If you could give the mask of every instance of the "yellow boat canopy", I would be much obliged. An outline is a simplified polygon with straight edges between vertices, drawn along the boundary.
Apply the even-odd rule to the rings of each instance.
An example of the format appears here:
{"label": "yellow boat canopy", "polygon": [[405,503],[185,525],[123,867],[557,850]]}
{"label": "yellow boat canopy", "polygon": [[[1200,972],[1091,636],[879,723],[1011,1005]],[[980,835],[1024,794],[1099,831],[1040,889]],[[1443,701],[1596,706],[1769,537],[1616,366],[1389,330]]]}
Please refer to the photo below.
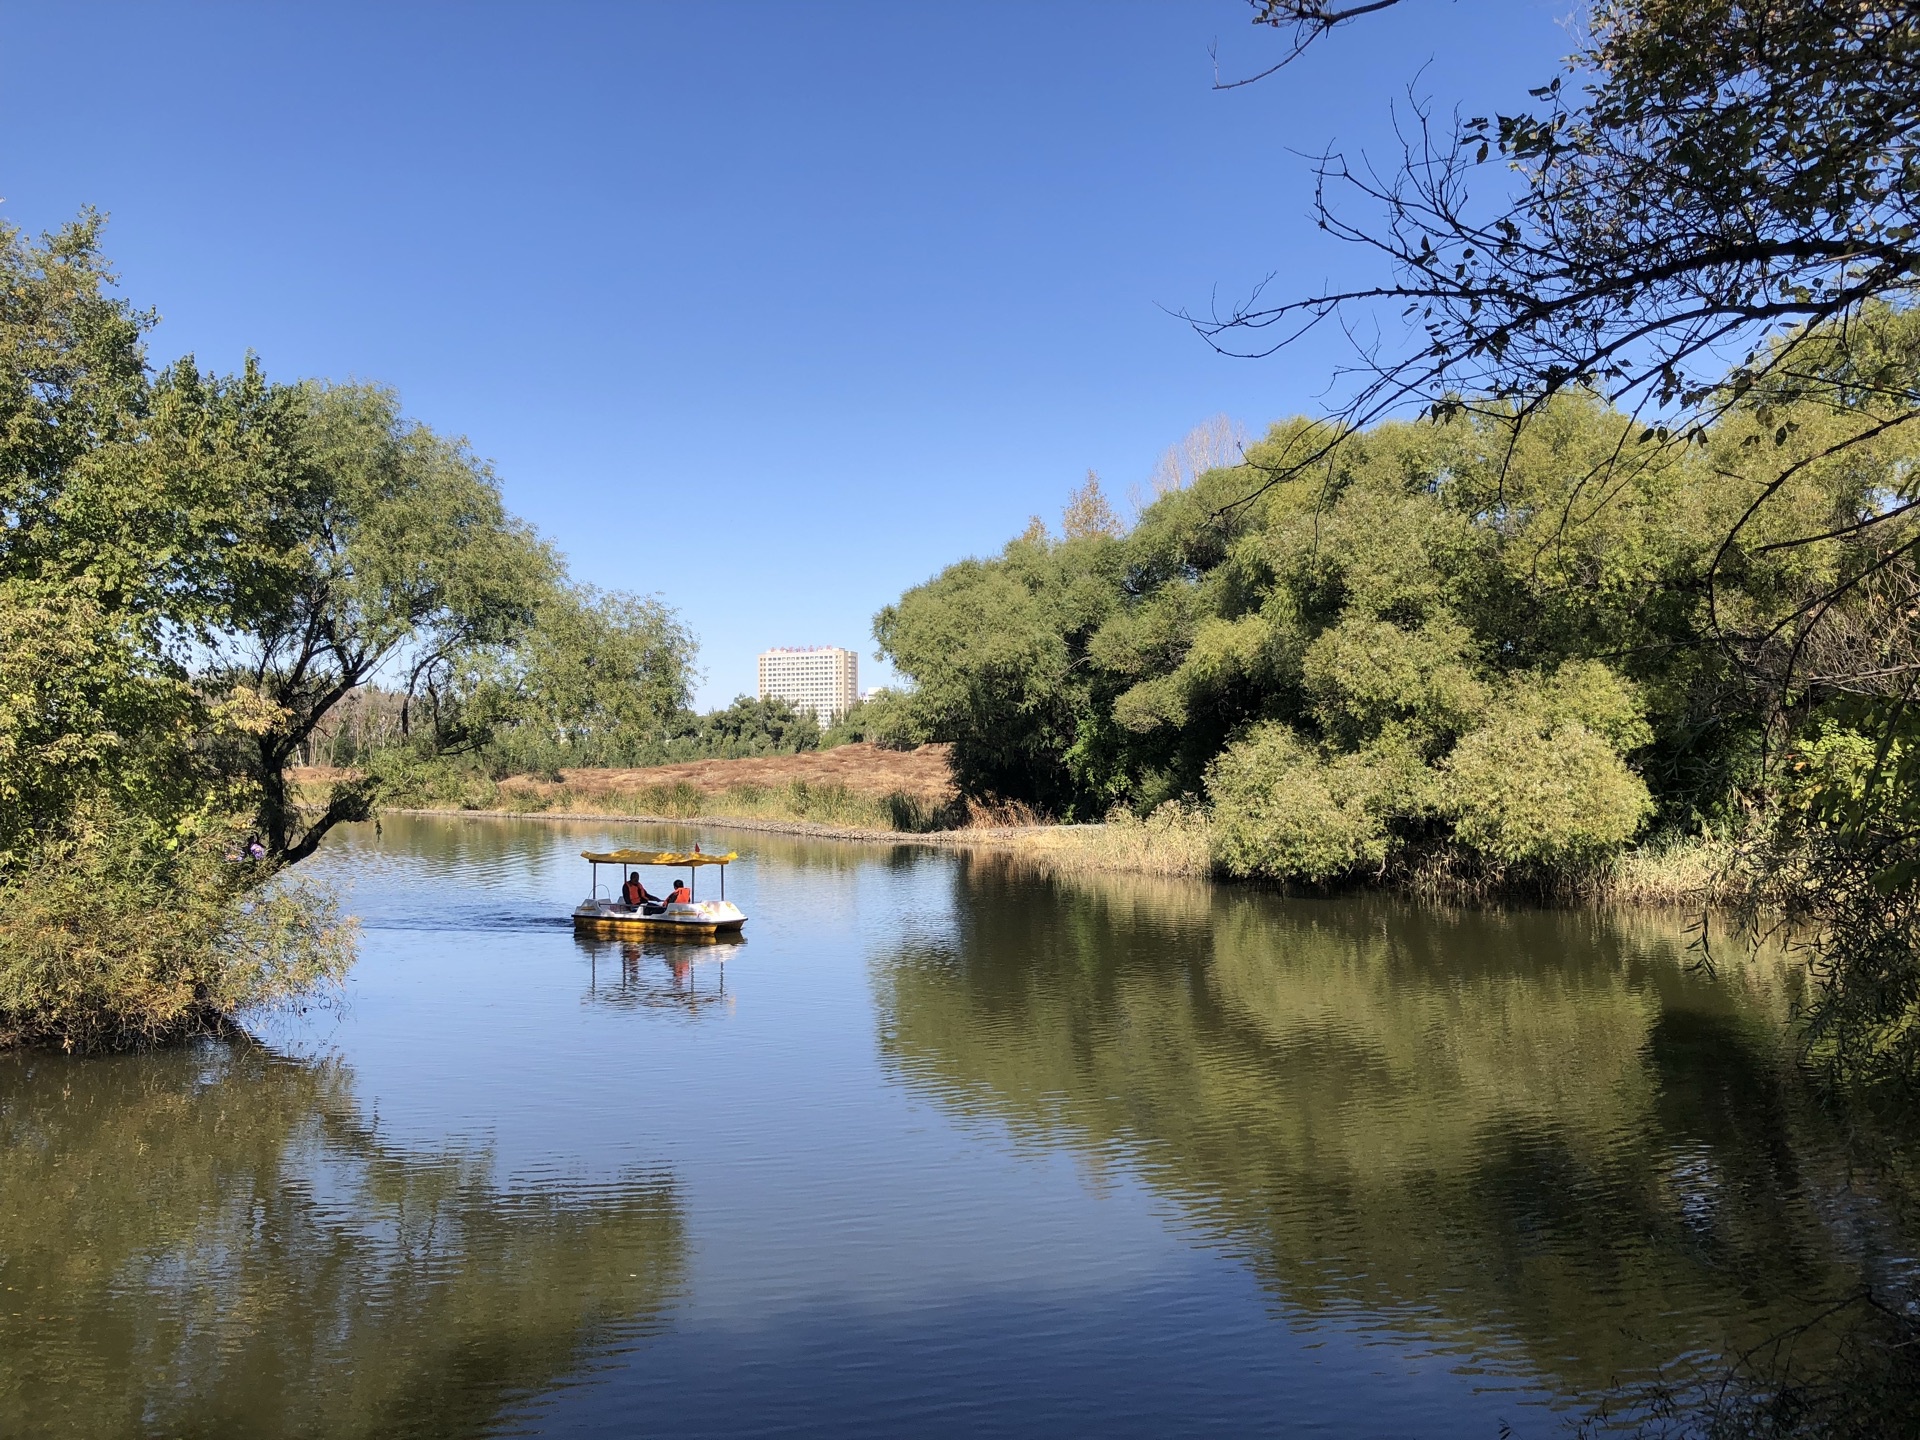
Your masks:
{"label": "yellow boat canopy", "polygon": [[581,852],[582,856],[594,864],[687,866],[724,865],[736,859],[737,851],[720,854],[692,853],[623,849],[605,853]]}

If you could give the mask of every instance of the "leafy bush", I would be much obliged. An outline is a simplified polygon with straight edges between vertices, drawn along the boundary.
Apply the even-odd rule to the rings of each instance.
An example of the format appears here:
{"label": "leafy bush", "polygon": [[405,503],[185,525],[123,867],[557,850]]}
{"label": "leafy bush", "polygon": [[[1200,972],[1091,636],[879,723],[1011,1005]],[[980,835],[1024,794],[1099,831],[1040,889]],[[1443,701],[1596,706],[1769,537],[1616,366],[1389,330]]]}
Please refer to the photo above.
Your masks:
{"label": "leafy bush", "polygon": [[1460,733],[1487,707],[1487,688],[1475,675],[1471,657],[1473,636],[1451,617],[1433,617],[1412,631],[1386,620],[1349,614],[1321,634],[1303,656],[1303,680],[1314,700],[1313,711],[1324,733],[1352,745],[1364,744],[1388,724],[1410,725],[1437,739]]}
{"label": "leafy bush", "polygon": [[1500,702],[1480,700],[1481,722],[1448,750],[1440,747],[1435,714],[1461,722],[1457,686],[1436,706],[1416,668],[1401,671],[1408,683],[1388,686],[1388,720],[1374,713],[1361,728],[1376,732],[1357,748],[1316,747],[1284,725],[1260,725],[1227,748],[1209,769],[1206,784],[1213,804],[1215,857],[1228,873],[1325,883],[1385,866],[1410,839],[1447,838],[1495,863],[1569,867],[1589,863],[1631,840],[1653,809],[1646,784],[1627,767],[1618,746],[1644,740],[1647,731],[1632,689],[1603,666],[1584,662],[1561,667],[1549,676],[1521,676],[1504,686]]}
{"label": "leafy bush", "polygon": [[235,1014],[252,1007],[293,1001],[342,980],[352,958],[352,933],[325,892],[281,880],[262,886],[262,868],[239,849],[246,830],[232,825],[174,851],[136,823],[95,821],[75,839],[45,846],[30,867],[14,872],[0,888],[0,1044],[50,1044],[82,1052],[158,1043],[224,1029]]}
{"label": "leafy bush", "polygon": [[1635,688],[1598,661],[1572,661],[1547,674],[1514,676],[1479,728],[1466,735],[1444,760],[1444,808],[1461,843],[1491,860],[1507,864],[1572,867],[1591,862],[1630,841],[1654,810],[1653,800],[1643,780],[1626,766],[1622,753],[1647,743],[1651,737]]}
{"label": "leafy bush", "polygon": [[363,772],[353,777],[298,784],[293,793],[297,803],[311,807],[326,803],[328,797],[351,785],[378,796],[382,805],[399,808],[440,808],[450,805],[467,810],[495,809],[500,804],[500,789],[484,758],[471,755],[454,756],[436,753],[423,743],[387,747],[371,753]]}
{"label": "leafy bush", "polygon": [[1230,874],[1323,881],[1339,878],[1364,865],[1378,866],[1386,859],[1388,844],[1385,829],[1367,805],[1363,787],[1351,775],[1327,767],[1299,737],[1282,725],[1265,725],[1225,750],[1209,770],[1207,784],[1213,803],[1213,854]]}
{"label": "leafy bush", "polygon": [[1465,737],[1446,760],[1446,803],[1454,819],[1457,839],[1495,861],[1554,865],[1593,859],[1629,841],[1654,809],[1645,782],[1631,772],[1608,741],[1578,722],[1561,723],[1545,734],[1531,719],[1508,716]]}

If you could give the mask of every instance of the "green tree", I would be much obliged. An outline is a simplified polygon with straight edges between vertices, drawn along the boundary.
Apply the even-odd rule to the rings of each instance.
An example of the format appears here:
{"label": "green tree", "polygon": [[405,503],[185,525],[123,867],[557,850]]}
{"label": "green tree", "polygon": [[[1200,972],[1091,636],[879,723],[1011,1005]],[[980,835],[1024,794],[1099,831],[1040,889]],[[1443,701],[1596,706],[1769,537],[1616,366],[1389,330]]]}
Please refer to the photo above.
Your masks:
{"label": "green tree", "polygon": [[[370,386],[271,385],[251,359],[234,377],[205,373],[189,358],[151,373],[142,338],[154,319],[115,296],[99,249],[100,219],[90,214],[36,245],[0,227],[0,914],[0,1038],[90,1047],[149,1042],[220,1025],[246,1005],[286,998],[342,974],[351,951],[329,908],[268,880],[313,852],[333,825],[368,814],[380,795],[380,769],[336,785],[316,814],[296,804],[287,770],[344,697],[388,673],[402,679],[408,707],[475,654],[512,650],[553,607],[562,572],[549,547],[503,509],[496,479],[465,447],[403,417],[393,394]],[[667,699],[677,702],[685,684],[668,675]]]}
{"label": "green tree", "polygon": [[866,743],[890,750],[909,750],[926,741],[913,711],[912,697],[907,692],[884,686],[860,700],[822,734],[820,744],[823,749],[849,743]]}
{"label": "green tree", "polygon": [[203,640],[246,588],[262,532],[235,497],[255,489],[254,437],[277,413],[253,367],[234,382],[203,383],[189,362],[150,381],[142,339],[153,318],[109,294],[111,277],[98,251],[99,217],[88,215],[34,247],[13,228],[0,228],[0,920],[0,1044],[31,1040],[84,1048],[140,1043],[219,1025],[239,1007],[289,998],[342,973],[348,938],[319,897],[260,887],[272,867],[234,860],[251,827],[258,793],[220,759],[260,730],[263,710],[252,695],[208,683],[192,666]]}
{"label": "green tree", "polygon": [[[1733,478],[1740,503],[1716,509],[1712,556],[1683,580],[1707,598],[1705,630],[1760,698],[1771,758],[1801,765],[1838,716],[1876,758],[1859,785],[1791,799],[1753,858],[1751,915],[1782,905],[1805,936],[1821,987],[1808,1032],[1835,1074],[1920,1081],[1920,833],[1904,755],[1920,664],[1911,636],[1920,590],[1912,430],[1920,414],[1920,346],[1915,343],[1915,287],[1920,275],[1920,91],[1912,81],[1920,34],[1911,4],[1825,0],[1761,6],[1725,0],[1611,0],[1591,7],[1579,50],[1525,111],[1435,126],[1421,109],[1415,140],[1398,166],[1361,166],[1331,152],[1318,166],[1320,217],[1328,231],[1384,254],[1389,272],[1374,283],[1248,307],[1200,326],[1222,348],[1263,353],[1265,333],[1297,333],[1297,322],[1389,306],[1416,320],[1405,347],[1369,353],[1363,382],[1309,438],[1271,463],[1273,480],[1317,466],[1370,418],[1408,406],[1498,419],[1518,439],[1557,395],[1591,388],[1620,406],[1616,443],[1586,468],[1560,528],[1581,529],[1601,498],[1652,464],[1649,453],[1685,447]],[[1333,29],[1393,5],[1254,0],[1254,20],[1289,34],[1276,69]],[[1767,789],[1792,796],[1797,787],[1773,775]],[[1675,603],[1670,578],[1654,604]]]}
{"label": "green tree", "polygon": [[577,764],[631,763],[657,752],[690,696],[697,645],[675,613],[658,599],[581,585],[556,584],[534,605],[531,626],[508,645],[463,650],[437,668],[415,667],[433,721],[434,749],[441,753],[464,748],[487,748],[505,763],[523,768]]}
{"label": "green tree", "polygon": [[1086,647],[1114,607],[1121,578],[1121,542],[1103,532],[1054,543],[1037,519],[993,561],[964,560],[879,613],[873,629],[882,649],[914,684],[910,703],[916,729],[935,739],[952,741],[957,783],[972,798],[1024,798],[1060,814],[1101,813],[1114,800],[1104,708],[1092,703]]}
{"label": "green tree", "polygon": [[[1653,824],[1670,829],[1727,823],[1766,779],[1760,768],[1773,701],[1718,639],[1729,622],[1756,628],[1832,589],[1897,527],[1840,528],[1819,545],[1788,544],[1820,518],[1871,512],[1912,462],[1894,437],[1804,466],[1790,488],[1772,487],[1778,452],[1822,453],[1841,418],[1820,392],[1776,395],[1773,424],[1792,427],[1782,446],[1752,444],[1759,417],[1738,408],[1685,449],[1650,446],[1602,492],[1588,484],[1597,464],[1617,452],[1623,416],[1587,391],[1559,395],[1516,433],[1498,416],[1460,414],[1441,424],[1389,422],[1350,434],[1317,473],[1275,480],[1277,463],[1316,428],[1306,419],[1278,425],[1235,466],[1211,470],[1156,500],[1130,532],[1055,541],[1036,525],[995,558],[957,563],[879,615],[875,635],[917,687],[902,700],[922,737],[953,743],[956,768],[970,795],[1025,799],[1060,814],[1099,815],[1118,800],[1144,812],[1172,798],[1213,801],[1223,864],[1231,870],[1324,881],[1416,865],[1435,850],[1453,850],[1489,872],[1541,878],[1590,866]],[[1720,553],[1728,527],[1766,495],[1736,572]],[[1878,320],[1893,347],[1909,322],[1891,314]]]}
{"label": "green tree", "polygon": [[821,748],[823,735],[818,719],[811,710],[803,711],[779,697],[756,698],[738,695],[728,707],[697,716],[682,717],[668,752],[673,756],[691,758],[741,758],[763,755],[790,754]]}
{"label": "green tree", "polygon": [[377,797],[376,778],[337,782],[318,815],[303,814],[294,800],[286,772],[326,711],[389,666],[406,665],[410,698],[471,652],[511,645],[530,632],[537,611],[558,580],[559,566],[549,547],[503,508],[496,479],[465,447],[404,418],[392,392],[364,386],[299,386],[275,395],[289,411],[288,439],[279,454],[288,483],[271,496],[263,526],[273,538],[225,613],[203,630],[220,678],[259,697],[271,718],[234,760],[259,791],[261,826],[270,855],[290,863],[310,855],[333,824],[366,816]]}
{"label": "green tree", "polygon": [[112,279],[98,248],[100,217],[88,213],[35,247],[13,226],[0,228],[0,559],[0,868],[25,864],[37,844],[58,836],[66,815],[102,787],[122,806],[162,809],[146,783],[155,768],[163,778],[185,762],[197,707],[182,670],[162,656],[153,597],[192,578],[162,564],[130,563],[124,546],[103,565],[98,526],[85,523],[91,506],[72,504],[72,488],[82,473],[99,489],[98,452],[140,436],[148,391],[142,335],[154,320],[106,293]]}
{"label": "green tree", "polygon": [[[1319,215],[1333,234],[1383,252],[1394,273],[1385,282],[1241,311],[1202,326],[1216,340],[1356,307],[1409,307],[1420,323],[1404,352],[1376,355],[1346,417],[1361,422],[1413,399],[1447,412],[1475,395],[1516,403],[1522,414],[1565,389],[1595,385],[1628,410],[1653,401],[1666,428],[1682,434],[1740,397],[1723,386],[1728,350],[1744,345],[1741,384],[1796,367],[1796,337],[1832,328],[1873,302],[1904,297],[1920,272],[1920,231],[1913,225],[1920,107],[1909,75],[1920,40],[1908,5],[1836,0],[1755,7],[1726,0],[1607,0],[1587,12],[1587,33],[1564,75],[1533,91],[1535,111],[1462,120],[1452,132],[1434,128],[1422,110],[1418,133],[1398,169],[1352,164],[1336,152],[1319,162]],[[1282,65],[1335,26],[1396,4],[1325,5],[1309,0],[1252,0],[1255,22],[1293,31]],[[1337,208],[1342,197],[1382,213],[1382,223],[1352,219]]]}

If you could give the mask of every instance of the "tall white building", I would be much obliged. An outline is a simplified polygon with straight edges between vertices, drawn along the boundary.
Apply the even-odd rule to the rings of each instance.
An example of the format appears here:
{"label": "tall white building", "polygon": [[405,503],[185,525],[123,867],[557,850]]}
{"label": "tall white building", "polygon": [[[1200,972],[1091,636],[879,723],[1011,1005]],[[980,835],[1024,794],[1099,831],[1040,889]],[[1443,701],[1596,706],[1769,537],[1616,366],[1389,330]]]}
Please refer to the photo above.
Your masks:
{"label": "tall white building", "polygon": [[837,647],[775,648],[758,656],[759,699],[783,698],[799,709],[813,709],[824,727],[845,714],[859,700],[857,652]]}

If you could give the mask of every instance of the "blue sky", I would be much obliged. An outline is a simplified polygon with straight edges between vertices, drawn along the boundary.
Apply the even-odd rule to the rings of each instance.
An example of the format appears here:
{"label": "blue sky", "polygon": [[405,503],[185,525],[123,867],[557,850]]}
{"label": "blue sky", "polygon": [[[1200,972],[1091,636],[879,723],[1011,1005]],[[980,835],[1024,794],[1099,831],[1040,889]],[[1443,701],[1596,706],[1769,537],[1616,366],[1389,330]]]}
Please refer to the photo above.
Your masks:
{"label": "blue sky", "polygon": [[1142,3],[602,4],[0,5],[0,216],[38,232],[92,203],[112,214],[107,243],[129,297],[162,313],[152,351],[231,370],[251,347],[272,374],[391,383],[410,412],[494,461],[510,505],[559,542],[579,579],[663,595],[702,640],[703,707],[754,687],[754,654],[773,644],[845,644],[861,649],[863,686],[885,680],[868,632],[873,611],[954,559],[994,551],[1036,512],[1051,521],[1090,467],[1118,500],[1191,425],[1223,411],[1252,430],[1320,403],[1339,351],[1333,336],[1264,362],[1219,358],[1167,311],[1239,299],[1270,273],[1277,292],[1362,273],[1363,260],[1313,229],[1306,153],[1327,145],[1390,154],[1389,110],[1412,83],[1447,107],[1516,109],[1570,47],[1566,0],[1412,0],[1260,86],[1214,93],[1210,41],[1228,74],[1260,69],[1280,43],[1236,0]]}

